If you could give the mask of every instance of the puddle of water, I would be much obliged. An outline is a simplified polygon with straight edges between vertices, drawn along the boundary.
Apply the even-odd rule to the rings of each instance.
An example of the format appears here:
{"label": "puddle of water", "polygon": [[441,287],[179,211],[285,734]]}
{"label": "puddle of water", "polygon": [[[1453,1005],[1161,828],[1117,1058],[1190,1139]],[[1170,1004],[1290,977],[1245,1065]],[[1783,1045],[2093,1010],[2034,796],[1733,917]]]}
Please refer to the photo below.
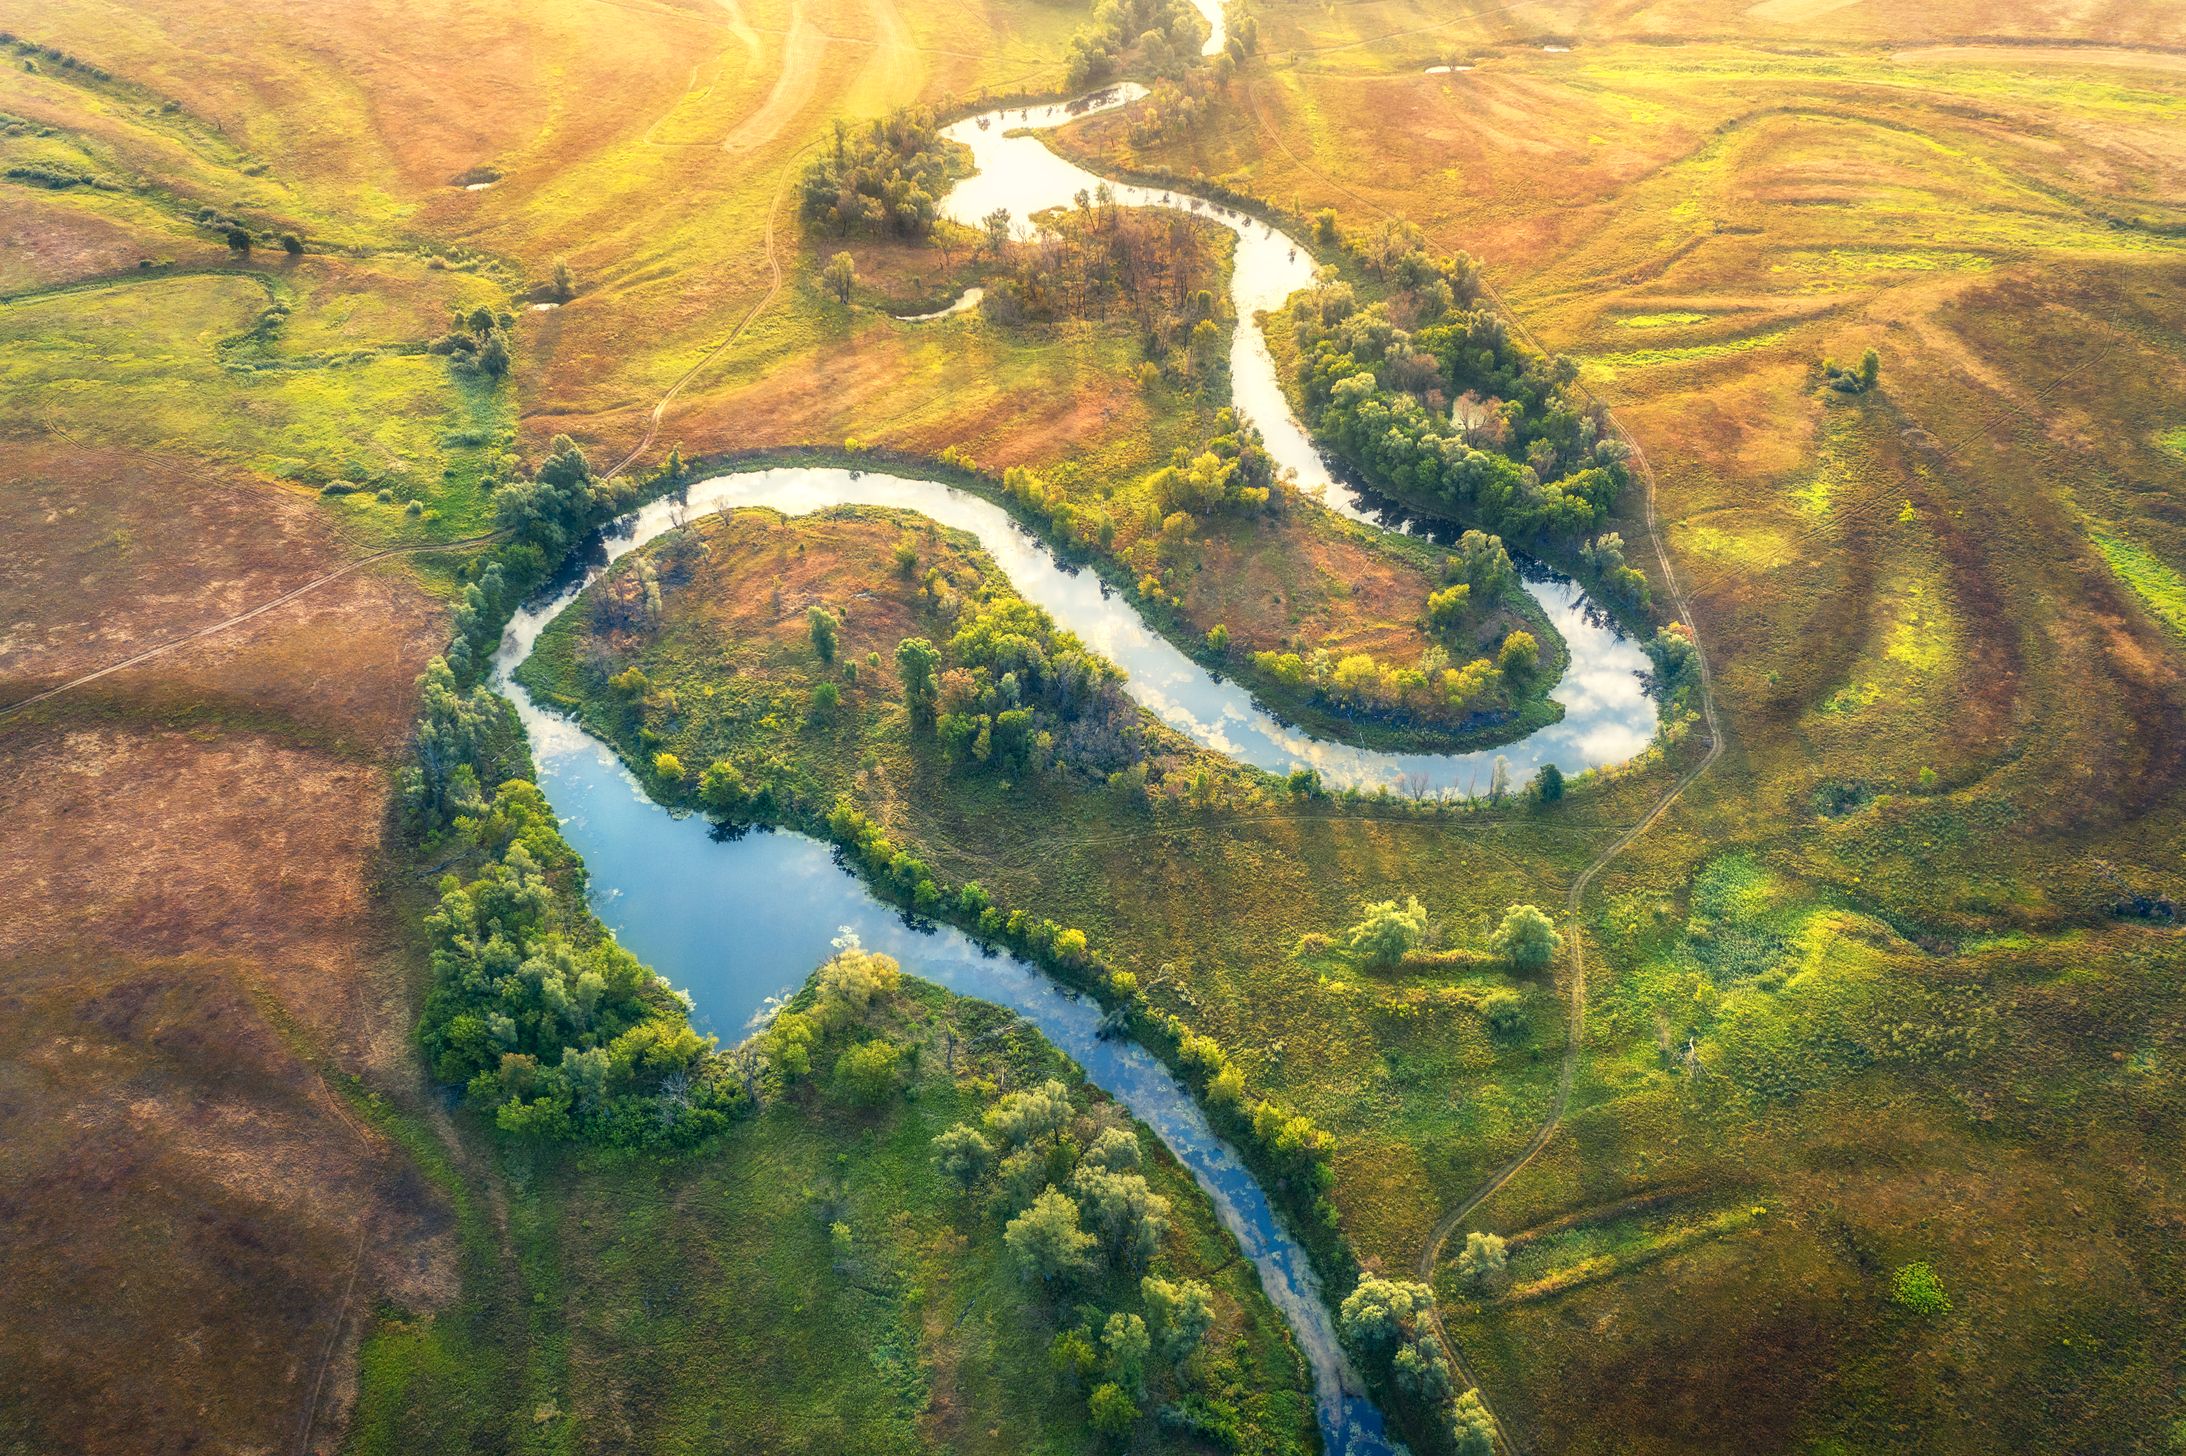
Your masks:
{"label": "puddle of water", "polygon": [[899,316],[900,321],[911,323],[929,322],[964,313],[976,309],[984,298],[984,288],[975,286],[965,290],[958,298],[942,309],[917,315]]}

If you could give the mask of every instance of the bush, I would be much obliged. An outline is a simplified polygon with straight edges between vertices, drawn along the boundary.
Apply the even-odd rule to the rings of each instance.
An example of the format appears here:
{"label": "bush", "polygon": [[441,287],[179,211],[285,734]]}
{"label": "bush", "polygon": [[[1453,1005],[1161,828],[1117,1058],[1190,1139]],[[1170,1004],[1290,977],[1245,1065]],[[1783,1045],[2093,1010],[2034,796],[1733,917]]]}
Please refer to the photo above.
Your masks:
{"label": "bush", "polygon": [[1394,900],[1366,904],[1361,920],[1347,932],[1347,944],[1364,958],[1368,964],[1384,968],[1396,965],[1420,943],[1427,927],[1427,914],[1416,897],[1409,897],[1401,908]]}
{"label": "bush", "polygon": [[1490,950],[1512,968],[1521,971],[1537,971],[1549,965],[1561,948],[1561,939],[1549,917],[1533,905],[1514,905],[1509,908],[1491,938]]}
{"label": "bush", "polygon": [[1937,1273],[1929,1263],[1920,1261],[1900,1266],[1892,1274],[1891,1295],[1893,1301],[1915,1315],[1925,1319],[1934,1319],[1949,1311],[1952,1305]]}

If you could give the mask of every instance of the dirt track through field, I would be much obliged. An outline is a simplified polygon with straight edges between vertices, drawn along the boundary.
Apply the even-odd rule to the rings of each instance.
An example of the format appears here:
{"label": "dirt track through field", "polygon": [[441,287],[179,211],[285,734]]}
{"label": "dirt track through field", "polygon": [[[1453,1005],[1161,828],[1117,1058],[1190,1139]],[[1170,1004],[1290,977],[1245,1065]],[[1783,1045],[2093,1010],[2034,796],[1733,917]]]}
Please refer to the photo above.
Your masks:
{"label": "dirt track through field", "polygon": [[783,42],[781,67],[764,104],[730,132],[721,144],[724,152],[754,151],[774,140],[811,98],[815,85],[821,56],[829,40],[809,19],[801,1],[793,6],[790,25]]}

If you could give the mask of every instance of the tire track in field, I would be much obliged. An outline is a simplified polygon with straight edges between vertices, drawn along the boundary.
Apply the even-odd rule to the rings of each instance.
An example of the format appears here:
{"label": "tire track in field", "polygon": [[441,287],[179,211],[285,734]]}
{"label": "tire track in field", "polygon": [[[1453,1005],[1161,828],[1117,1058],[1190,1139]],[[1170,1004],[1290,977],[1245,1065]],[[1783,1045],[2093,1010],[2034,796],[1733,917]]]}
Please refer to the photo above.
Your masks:
{"label": "tire track in field", "polygon": [[[1726,747],[1709,665],[1695,625],[1685,585],[1665,544],[1658,511],[1656,476],[1640,442],[1583,380],[1577,384],[1632,453],[1641,481],[1644,525],[1676,617],[1691,630],[1699,683],[1699,699],[1708,745],[1704,754],[1671,785],[1644,816],[1604,848],[1572,881],[1565,898],[1567,1031],[1554,1098],[1526,1146],[1480,1181],[1436,1222],[1415,1263],[1416,1278],[1431,1287],[1434,1269],[1454,1232],[1476,1211],[1529,1165],[1551,1142],[1566,1116],[1582,1050],[1586,1001],[1586,973],[1580,916],[1586,892],[1604,871],[1661,820],[1694,783],[1717,763]],[[1246,103],[1263,132],[1296,167],[1375,215],[1390,219],[1397,215],[1305,162],[1263,115],[1249,81],[1245,88]],[[1494,1408],[1458,1343],[1448,1334],[1438,1304],[1430,1315],[1435,1332],[1462,1378],[1480,1399],[1494,1427],[1499,1446],[1510,1456],[1523,1450]],[[1533,348],[1547,352],[1526,321],[1509,306],[1499,288],[1481,271],[1479,285],[1501,313]]]}

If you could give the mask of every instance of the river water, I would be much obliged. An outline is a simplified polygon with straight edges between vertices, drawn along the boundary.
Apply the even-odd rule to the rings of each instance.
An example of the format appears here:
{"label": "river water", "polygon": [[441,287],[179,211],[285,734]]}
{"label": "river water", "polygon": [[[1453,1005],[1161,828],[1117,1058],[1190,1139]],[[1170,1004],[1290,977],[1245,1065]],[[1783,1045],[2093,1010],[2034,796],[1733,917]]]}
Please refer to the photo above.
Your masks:
{"label": "river water", "polygon": [[[607,747],[569,720],[542,710],[512,677],[543,629],[615,558],[702,512],[758,505],[794,514],[846,503],[908,508],[975,535],[1022,595],[1125,670],[1133,697],[1199,743],[1275,773],[1310,765],[1330,784],[1464,793],[1485,785],[1494,757],[1508,757],[1518,778],[1551,761],[1570,772],[1629,759],[1652,739],[1656,715],[1641,678],[1646,660],[1566,579],[1547,577],[1526,583],[1570,645],[1571,667],[1553,695],[1566,706],[1566,719],[1501,749],[1469,754],[1389,754],[1324,742],[1275,721],[1237,687],[1205,673],[1086,572],[1067,569],[992,501],[935,482],[837,469],[782,468],[720,477],[694,485],[682,500],[654,502],[618,522],[583,578],[516,614],[494,660],[494,683],[513,700],[530,736],[540,783],[589,869],[594,909],[627,948],[694,996],[696,1024],[733,1041],[763,1021],[849,930],[917,975],[1016,1011],[1080,1064],[1089,1078],[1159,1134],[1208,1195],[1294,1332],[1312,1370],[1324,1443],[1333,1456],[1383,1456],[1392,1449],[1380,1415],[1345,1364],[1330,1312],[1306,1259],[1239,1158],[1214,1132],[1188,1090],[1139,1045],[1099,1038],[1100,1009],[1013,957],[991,953],[951,927],[916,926],[872,897],[822,843],[796,833],[760,831],[731,838],[655,804]],[[1313,279],[1312,259],[1281,233],[1232,210],[1155,189],[1114,186],[1119,202],[1202,211],[1239,236],[1231,296],[1239,318],[1231,359],[1238,404],[1303,487],[1348,516],[1386,522],[1369,497],[1338,482],[1286,407],[1256,318]],[[972,147],[982,169],[943,200],[949,214],[972,222],[1000,205],[1021,218],[1101,182],[1006,126],[1040,128],[1144,94],[1126,86],[1091,104],[976,118],[950,130]],[[1221,47],[1219,0],[1194,0],[1217,27],[1209,50]]]}

